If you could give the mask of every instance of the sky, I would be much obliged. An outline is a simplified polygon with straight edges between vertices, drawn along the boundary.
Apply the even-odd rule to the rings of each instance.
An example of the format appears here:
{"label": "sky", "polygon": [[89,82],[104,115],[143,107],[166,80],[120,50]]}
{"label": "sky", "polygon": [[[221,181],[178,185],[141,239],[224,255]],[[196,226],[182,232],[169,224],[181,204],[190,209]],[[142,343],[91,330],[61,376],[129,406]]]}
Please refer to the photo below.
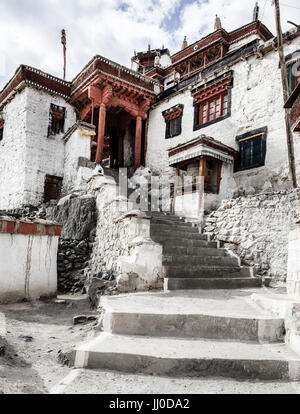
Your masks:
{"label": "sky", "polygon": [[[134,50],[138,52],[147,49],[148,43],[153,48],[168,47],[172,54],[180,50],[184,35],[190,44],[213,31],[215,15],[219,14],[223,26],[228,32],[252,21],[255,0],[0,0],[1,19],[0,30],[0,90],[13,75],[20,64],[32,66],[62,78],[63,64],[62,46],[60,42],[61,28],[67,31],[67,80],[72,80],[96,53],[129,67]],[[287,20],[300,24],[300,0],[281,0],[281,22],[284,31],[292,27]],[[259,0],[260,18],[275,35],[274,7],[271,0]]]}

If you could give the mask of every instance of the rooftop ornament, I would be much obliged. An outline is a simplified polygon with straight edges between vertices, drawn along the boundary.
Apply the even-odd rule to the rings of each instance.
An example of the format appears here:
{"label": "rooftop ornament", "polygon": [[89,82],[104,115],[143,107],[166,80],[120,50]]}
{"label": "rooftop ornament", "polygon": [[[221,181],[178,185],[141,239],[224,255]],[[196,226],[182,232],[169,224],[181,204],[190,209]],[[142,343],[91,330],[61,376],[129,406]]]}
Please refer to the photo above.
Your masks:
{"label": "rooftop ornament", "polygon": [[219,30],[222,29],[221,19],[219,18],[217,14],[216,15],[214,27],[215,30]]}

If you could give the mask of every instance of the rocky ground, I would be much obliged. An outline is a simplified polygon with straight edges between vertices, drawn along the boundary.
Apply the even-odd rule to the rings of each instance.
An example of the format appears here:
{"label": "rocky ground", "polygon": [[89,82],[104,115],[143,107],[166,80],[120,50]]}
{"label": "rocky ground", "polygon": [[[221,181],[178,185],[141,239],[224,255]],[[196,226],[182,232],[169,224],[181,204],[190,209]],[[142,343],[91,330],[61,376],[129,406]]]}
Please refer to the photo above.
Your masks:
{"label": "rocky ground", "polygon": [[0,355],[0,393],[5,394],[109,394],[144,394],[176,393],[183,394],[195,393],[200,394],[232,394],[252,394],[256,393],[269,394],[291,394],[300,393],[300,384],[291,382],[254,382],[215,378],[178,378],[174,379],[161,377],[129,374],[96,370],[75,370],[60,363],[64,361],[64,354],[93,334],[95,323],[73,325],[73,317],[80,315],[98,315],[98,312],[91,311],[89,301],[86,296],[80,295],[58,297],[63,301],[39,302],[32,304],[26,303],[14,305],[0,306],[0,312],[5,313],[7,330],[5,355]]}

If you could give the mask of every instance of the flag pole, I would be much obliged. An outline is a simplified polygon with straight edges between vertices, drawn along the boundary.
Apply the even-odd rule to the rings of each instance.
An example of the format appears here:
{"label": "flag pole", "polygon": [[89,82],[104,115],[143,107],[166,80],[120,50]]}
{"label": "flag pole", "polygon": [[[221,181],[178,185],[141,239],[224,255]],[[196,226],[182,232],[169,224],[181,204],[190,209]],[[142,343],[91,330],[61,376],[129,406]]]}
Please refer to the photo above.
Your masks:
{"label": "flag pole", "polygon": [[66,77],[66,33],[64,28],[61,32],[61,42],[63,46],[63,57],[64,61],[63,72],[63,78],[65,81]]}

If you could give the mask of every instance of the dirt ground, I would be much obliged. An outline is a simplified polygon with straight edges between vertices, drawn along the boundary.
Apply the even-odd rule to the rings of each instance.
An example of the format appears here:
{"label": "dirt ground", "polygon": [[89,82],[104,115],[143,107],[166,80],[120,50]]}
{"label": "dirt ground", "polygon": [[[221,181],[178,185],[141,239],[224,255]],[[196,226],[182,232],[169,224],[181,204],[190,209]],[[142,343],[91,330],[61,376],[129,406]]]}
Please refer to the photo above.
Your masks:
{"label": "dirt ground", "polygon": [[58,364],[58,351],[68,352],[78,344],[83,342],[95,333],[95,321],[85,325],[73,325],[73,316],[85,314],[97,315],[96,311],[91,311],[88,299],[83,295],[78,296],[61,296],[63,303],[46,302],[26,303],[14,305],[0,306],[0,312],[5,313],[7,333],[6,339],[7,347],[5,356],[0,356],[0,393],[5,394],[148,394],[227,394],[252,394],[256,393],[265,394],[291,394],[300,393],[300,383],[286,382],[259,382],[239,381],[217,378],[201,378],[197,379],[185,378],[169,378],[111,372],[110,371],[74,369]]}
{"label": "dirt ground", "polygon": [[0,306],[0,312],[5,314],[7,331],[6,340],[8,346],[4,357],[0,357],[0,392],[5,393],[36,394],[49,393],[54,385],[55,385],[70,372],[71,368],[58,364],[58,351],[68,352],[77,344],[83,342],[92,333],[95,322],[84,325],[73,325],[73,316],[85,314],[99,315],[90,309],[89,302],[86,296],[79,296],[63,296],[59,297],[64,303],[53,303],[55,301],[16,304],[12,305]]}

